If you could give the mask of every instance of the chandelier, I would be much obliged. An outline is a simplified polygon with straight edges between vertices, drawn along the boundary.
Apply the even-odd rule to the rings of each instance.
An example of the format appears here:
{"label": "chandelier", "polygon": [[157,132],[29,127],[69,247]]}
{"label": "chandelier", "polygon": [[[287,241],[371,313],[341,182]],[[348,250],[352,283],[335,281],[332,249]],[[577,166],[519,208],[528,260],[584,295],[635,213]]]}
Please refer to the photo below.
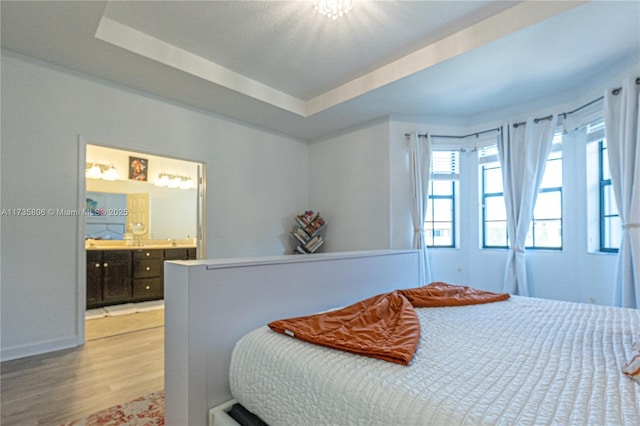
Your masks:
{"label": "chandelier", "polygon": [[337,17],[342,16],[351,10],[353,6],[353,0],[314,0],[315,7],[318,12],[332,19],[337,19]]}

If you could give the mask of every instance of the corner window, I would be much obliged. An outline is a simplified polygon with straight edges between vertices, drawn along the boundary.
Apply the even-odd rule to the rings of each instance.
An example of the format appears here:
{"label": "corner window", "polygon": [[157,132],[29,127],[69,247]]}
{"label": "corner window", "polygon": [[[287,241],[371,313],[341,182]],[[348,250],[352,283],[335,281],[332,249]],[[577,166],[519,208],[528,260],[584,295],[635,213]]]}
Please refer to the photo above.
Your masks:
{"label": "corner window", "polygon": [[538,194],[534,211],[533,219],[527,236],[526,247],[530,248],[549,249],[562,249],[562,148],[562,136],[558,132],[554,137],[554,144],[547,160],[545,171]]}
{"label": "corner window", "polygon": [[[562,134],[558,131],[554,136],[552,148],[548,158],[542,182],[539,190],[532,221],[526,240],[526,247],[536,249],[562,249]],[[509,240],[507,232],[507,220],[503,186],[501,166],[499,161],[497,145],[491,145],[478,151],[479,155],[482,210],[482,248],[508,248]]]}
{"label": "corner window", "polygon": [[586,177],[587,189],[587,218],[588,248],[589,252],[618,253],[621,237],[621,224],[613,189],[609,164],[607,142],[605,136],[605,120],[601,118],[586,125],[586,155],[587,162],[586,167],[587,173]]}
{"label": "corner window", "polygon": [[492,145],[479,150],[479,158],[481,178],[482,224],[482,248],[508,248],[506,207],[505,207],[501,167],[499,162],[497,145]]}
{"label": "corner window", "polygon": [[621,236],[621,225],[612,185],[608,159],[606,139],[603,139],[598,142],[599,150],[599,212],[600,234],[600,252],[618,252]]}
{"label": "corner window", "polygon": [[429,190],[427,202],[427,210],[424,225],[426,243],[427,247],[456,247],[456,208],[457,188],[459,173],[459,151],[432,151],[431,156]]}

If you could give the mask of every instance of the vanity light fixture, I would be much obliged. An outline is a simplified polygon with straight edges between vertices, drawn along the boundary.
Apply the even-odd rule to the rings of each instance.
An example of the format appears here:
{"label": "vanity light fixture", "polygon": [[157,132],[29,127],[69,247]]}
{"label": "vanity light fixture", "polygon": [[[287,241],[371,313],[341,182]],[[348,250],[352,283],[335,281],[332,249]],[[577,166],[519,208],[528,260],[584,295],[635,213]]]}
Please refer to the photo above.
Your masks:
{"label": "vanity light fixture", "polygon": [[86,163],[86,168],[85,177],[93,179],[102,179],[111,181],[119,179],[119,174],[116,168],[112,164],[106,165],[107,164],[91,163]]}
{"label": "vanity light fixture", "polygon": [[343,15],[349,12],[353,7],[353,0],[314,0],[315,7],[318,12],[334,20]]}
{"label": "vanity light fixture", "polygon": [[107,170],[103,172],[102,177],[105,180],[111,181],[115,181],[119,176],[118,172],[113,165],[110,165],[110,166]]}
{"label": "vanity light fixture", "polygon": [[170,178],[168,183],[167,186],[169,188],[179,188],[180,183],[181,179],[179,177],[175,176],[174,176]]}
{"label": "vanity light fixture", "polygon": [[163,172],[159,174],[157,179],[155,181],[155,185],[157,186],[164,187],[168,186],[169,180],[169,175]]}
{"label": "vanity light fixture", "polygon": [[191,178],[187,178],[189,179],[183,180],[181,179],[179,186],[180,189],[190,189],[194,188],[193,182]]}
{"label": "vanity light fixture", "polygon": [[191,189],[196,188],[191,177],[161,172],[158,177],[155,181],[155,185],[163,187],[185,189]]}
{"label": "vanity light fixture", "polygon": [[102,177],[102,171],[100,167],[96,164],[95,163],[91,165],[88,162],[85,175],[87,178],[98,179]]}

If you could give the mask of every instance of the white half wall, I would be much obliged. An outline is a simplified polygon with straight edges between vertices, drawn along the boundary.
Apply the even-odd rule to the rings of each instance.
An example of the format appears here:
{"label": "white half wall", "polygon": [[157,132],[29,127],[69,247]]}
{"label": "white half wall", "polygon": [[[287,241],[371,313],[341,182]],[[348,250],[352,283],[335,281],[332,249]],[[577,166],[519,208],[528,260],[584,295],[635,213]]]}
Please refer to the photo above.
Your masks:
{"label": "white half wall", "polygon": [[[258,129],[24,57],[3,51],[1,68],[2,114],[1,202],[4,209],[27,208],[77,209],[84,203],[78,197],[80,178],[84,179],[84,170],[79,170],[79,135],[87,141],[129,150],[204,162],[207,168],[207,254],[210,258],[285,254],[290,249],[287,234],[294,215],[308,206],[308,144]],[[1,264],[1,359],[5,360],[77,345],[79,341],[77,307],[86,303],[78,297],[78,279],[84,266],[78,262],[85,254],[78,251],[78,217],[2,217]]]}

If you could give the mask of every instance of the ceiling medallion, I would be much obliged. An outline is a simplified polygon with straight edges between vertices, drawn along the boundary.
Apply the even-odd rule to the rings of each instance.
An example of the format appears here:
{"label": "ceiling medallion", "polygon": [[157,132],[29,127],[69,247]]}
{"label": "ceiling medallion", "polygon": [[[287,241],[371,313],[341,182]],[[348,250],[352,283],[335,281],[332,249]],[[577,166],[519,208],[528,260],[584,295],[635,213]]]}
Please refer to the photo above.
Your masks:
{"label": "ceiling medallion", "polygon": [[315,7],[318,12],[334,20],[350,11],[353,6],[353,0],[314,0]]}

